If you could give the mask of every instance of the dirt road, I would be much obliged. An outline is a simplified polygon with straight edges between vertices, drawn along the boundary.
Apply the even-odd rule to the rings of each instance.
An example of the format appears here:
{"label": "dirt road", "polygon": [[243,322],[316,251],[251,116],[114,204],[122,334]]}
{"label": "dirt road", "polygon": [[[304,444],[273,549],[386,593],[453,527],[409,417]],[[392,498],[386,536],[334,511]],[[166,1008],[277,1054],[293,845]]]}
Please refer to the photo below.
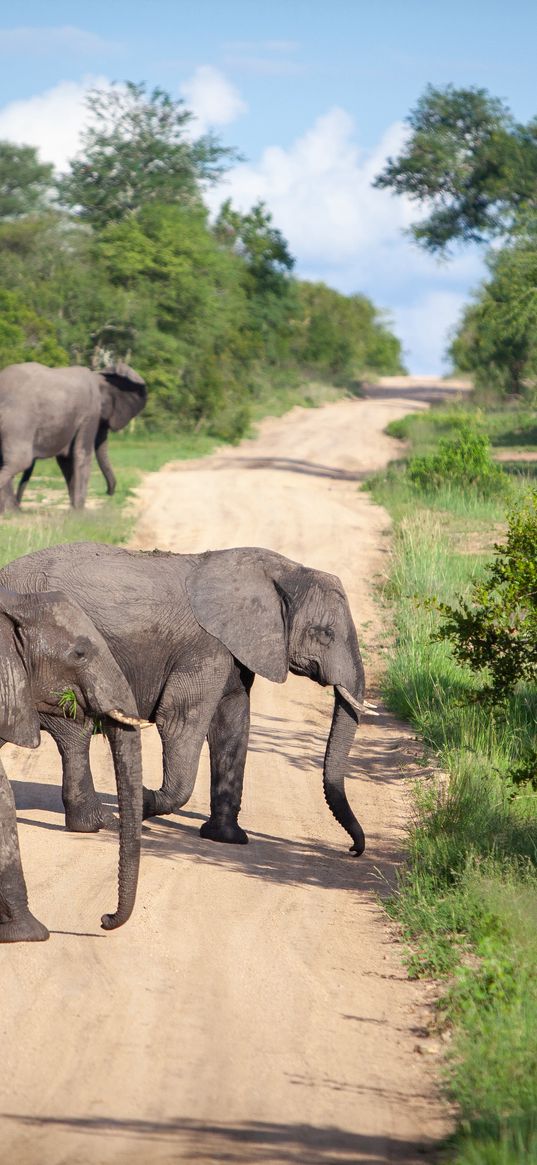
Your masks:
{"label": "dirt road", "polygon": [[[99,928],[100,914],[114,906],[118,839],[111,834],[72,835],[63,830],[59,760],[48,737],[36,754],[6,747],[3,754],[17,797],[23,858],[33,910],[53,931],[49,943],[0,948],[2,999],[0,1006],[0,1160],[3,1165],[163,1165],[167,1162],[322,1165],[423,1161],[423,1149],[445,1131],[447,1118],[435,1094],[436,1056],[429,1053],[427,988],[407,981],[396,941],[376,900],[399,860],[408,808],[404,779],[412,770],[412,740],[387,714],[362,726],[352,755],[348,795],[365,829],[369,848],[360,860],[347,854],[347,839],[324,805],[320,768],[330,719],[331,694],[292,676],[284,687],[257,680],[253,692],[253,725],[241,822],[250,833],[249,847],[220,846],[200,840],[197,829],[208,808],[207,758],[203,759],[195,794],[183,813],[144,826],[141,878],[136,913],[124,929],[106,936]],[[424,406],[423,393],[387,388],[371,399],[345,402],[264,422],[258,438],[198,463],[181,463],[148,477],[140,492],[140,513],[135,545],[184,551],[258,543],[341,576],[350,598],[371,679],[376,674],[385,632],[371,589],[386,567],[389,544],[387,514],[356,488],[364,474],[386,463],[398,447],[381,432],[389,419]],[[97,737],[92,747],[97,783],[109,803],[114,803],[112,770],[106,744]],[[160,784],[159,741],[152,728],[143,735],[147,784]]]}

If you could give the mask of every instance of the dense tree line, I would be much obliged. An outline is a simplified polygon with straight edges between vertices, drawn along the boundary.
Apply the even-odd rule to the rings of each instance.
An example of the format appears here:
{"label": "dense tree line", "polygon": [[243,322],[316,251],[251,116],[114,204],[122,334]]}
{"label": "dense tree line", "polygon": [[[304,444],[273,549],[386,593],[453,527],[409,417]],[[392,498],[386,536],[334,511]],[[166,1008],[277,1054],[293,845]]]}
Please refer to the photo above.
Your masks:
{"label": "dense tree line", "polygon": [[0,365],[32,358],[50,364],[81,362],[96,367],[115,358],[124,358],[145,376],[150,392],[144,424],[197,427],[233,440],[246,429],[251,404],[268,378],[283,384],[305,374],[346,380],[371,372],[401,371],[401,347],[381,314],[364,295],[344,296],[321,284],[302,283],[293,276],[294,259],[262,202],[243,215],[227,200],[212,223],[202,197],[209,183],[215,183],[236,155],[211,135],[192,138],[190,111],[159,88],[149,93],[143,85],[127,84],[93,92],[89,98],[89,121],[79,155],[59,179],[31,147],[0,142],[0,259],[3,277],[0,298]]}
{"label": "dense tree line", "polygon": [[408,196],[425,210],[427,216],[410,231],[420,245],[433,254],[448,255],[457,244],[477,243],[492,244],[487,259],[489,275],[465,311],[449,351],[457,369],[472,373],[478,385],[506,394],[523,392],[537,387],[537,117],[526,124],[517,123],[506,105],[483,89],[436,88],[429,86],[408,118],[409,135],[399,157],[389,160],[374,184]]}

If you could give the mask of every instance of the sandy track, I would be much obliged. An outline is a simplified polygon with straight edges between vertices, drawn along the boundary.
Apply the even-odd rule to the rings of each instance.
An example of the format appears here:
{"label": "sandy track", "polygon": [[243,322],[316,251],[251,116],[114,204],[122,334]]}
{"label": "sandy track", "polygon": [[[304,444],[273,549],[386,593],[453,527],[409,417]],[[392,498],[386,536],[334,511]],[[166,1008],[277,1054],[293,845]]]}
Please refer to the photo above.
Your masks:
{"label": "sandy track", "polygon": [[[346,838],[323,804],[320,770],[331,710],[331,696],[305,680],[291,677],[283,687],[257,680],[253,690],[253,722],[241,821],[251,834],[248,848],[203,843],[196,832],[208,809],[207,760],[204,756],[195,793],[184,813],[144,826],[141,880],[136,913],[124,929],[107,936],[97,926],[102,912],[115,906],[116,837],[69,835],[62,827],[59,759],[48,737],[36,754],[12,748],[3,750],[19,808],[21,844],[33,908],[52,930],[50,943],[0,948],[1,1000],[0,1159],[3,1165],[132,1165],[167,1162],[322,1165],[423,1161],[422,1150],[446,1130],[446,1115],[436,1096],[434,1040],[427,1038],[428,988],[409,982],[377,897],[400,858],[408,802],[403,778],[412,772],[412,741],[406,730],[385,714],[360,728],[350,767],[349,797],[366,831],[368,849],[360,860],[348,856]],[[140,515],[135,544],[184,551],[258,543],[341,576],[348,592],[371,678],[377,665],[384,634],[371,585],[386,568],[388,516],[356,488],[363,475],[386,462],[398,447],[381,433],[388,420],[425,405],[420,390],[404,398],[392,386],[371,398],[293,414],[263,423],[258,439],[202,461],[178,464],[148,477],[140,492]],[[111,761],[106,744],[97,738],[92,747],[97,782],[109,803],[114,803]],[[153,729],[144,734],[146,782],[160,784],[159,742]]]}

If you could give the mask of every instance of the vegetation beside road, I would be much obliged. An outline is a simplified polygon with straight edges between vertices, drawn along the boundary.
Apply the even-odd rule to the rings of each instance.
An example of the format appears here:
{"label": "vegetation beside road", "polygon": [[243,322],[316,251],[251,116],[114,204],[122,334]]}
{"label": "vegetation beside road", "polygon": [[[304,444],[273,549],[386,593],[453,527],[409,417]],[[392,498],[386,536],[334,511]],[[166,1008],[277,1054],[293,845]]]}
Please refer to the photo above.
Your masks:
{"label": "vegetation beside road", "polygon": [[[436,1023],[448,1041],[446,1086],[459,1111],[458,1127],[447,1157],[461,1165],[519,1165],[537,1162],[537,748],[536,734],[537,694],[535,682],[517,682],[500,700],[482,699],[491,672],[463,665],[456,657],[453,638],[445,634],[445,604],[460,610],[461,599],[472,607],[477,584],[490,578],[486,565],[495,559],[494,543],[506,544],[508,511],[526,514],[525,570],[537,570],[537,525],[533,487],[535,465],[516,463],[498,471],[487,442],[531,448],[535,445],[534,413],[515,407],[486,414],[463,405],[437,408],[392,423],[388,431],[408,441],[406,457],[368,483],[374,497],[389,509],[395,521],[395,542],[391,572],[382,597],[394,610],[395,634],[384,683],[388,707],[413,723],[423,742],[423,762],[428,773],[414,791],[415,813],[408,840],[409,862],[389,907],[407,942],[410,974],[444,980]],[[479,435],[465,481],[457,456],[462,436]],[[536,604],[533,592],[521,607]]]}

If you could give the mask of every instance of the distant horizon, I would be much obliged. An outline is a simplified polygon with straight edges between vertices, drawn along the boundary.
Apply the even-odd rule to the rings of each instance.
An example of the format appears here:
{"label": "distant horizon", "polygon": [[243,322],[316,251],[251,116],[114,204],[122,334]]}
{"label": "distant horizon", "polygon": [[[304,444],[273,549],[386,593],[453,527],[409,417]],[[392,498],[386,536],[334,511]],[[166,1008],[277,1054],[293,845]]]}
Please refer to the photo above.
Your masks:
{"label": "distant horizon", "polygon": [[25,0],[0,27],[0,137],[38,147],[41,157],[61,169],[78,150],[88,88],[126,79],[163,87],[195,113],[197,134],[213,129],[225,145],[235,146],[244,157],[206,197],[213,212],[227,196],[243,211],[262,198],[296,259],[296,277],[323,282],[346,294],[365,294],[382,311],[403,345],[403,359],[411,374],[441,376],[448,370],[445,354],[450,335],[469,297],[486,275],[483,249],[474,246],[459,250],[452,260],[441,263],[421,251],[404,231],[421,216],[408,200],[371,187],[387,156],[396,154],[405,138],[405,120],[428,83],[482,86],[507,102],[516,118],[525,122],[535,115],[533,48],[537,32],[537,6],[528,0],[513,0],[507,13],[499,0],[477,0],[472,6],[453,0],[448,11],[425,11],[420,0],[382,0],[374,9],[346,0],[273,0],[269,12],[243,0],[183,0],[180,5],[163,0],[135,9],[125,0],[95,0],[90,8],[69,0],[50,0],[45,10],[39,0]]}

